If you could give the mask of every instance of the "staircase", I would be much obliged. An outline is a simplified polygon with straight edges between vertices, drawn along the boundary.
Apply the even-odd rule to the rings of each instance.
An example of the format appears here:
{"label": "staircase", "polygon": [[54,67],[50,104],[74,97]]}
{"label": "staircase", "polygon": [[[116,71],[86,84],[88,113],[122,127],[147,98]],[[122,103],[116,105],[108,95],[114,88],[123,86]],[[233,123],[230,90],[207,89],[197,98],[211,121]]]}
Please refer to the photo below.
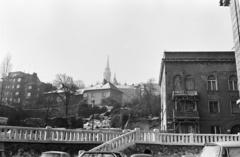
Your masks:
{"label": "staircase", "polygon": [[127,132],[121,135],[120,136],[110,140],[90,150],[91,152],[96,151],[120,151],[125,149],[130,146],[135,144],[137,139],[137,137],[139,137],[139,135],[138,135],[140,130],[138,129],[134,129],[136,130],[133,130],[129,132]]}

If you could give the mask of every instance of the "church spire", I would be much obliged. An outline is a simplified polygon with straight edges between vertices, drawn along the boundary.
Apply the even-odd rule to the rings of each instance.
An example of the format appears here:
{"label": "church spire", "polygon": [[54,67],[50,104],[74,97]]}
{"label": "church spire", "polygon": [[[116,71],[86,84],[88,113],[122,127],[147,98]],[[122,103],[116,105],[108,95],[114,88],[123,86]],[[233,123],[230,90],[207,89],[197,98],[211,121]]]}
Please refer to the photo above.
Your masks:
{"label": "church spire", "polygon": [[113,83],[114,85],[118,85],[119,84],[116,78],[116,73],[114,73]]}
{"label": "church spire", "polygon": [[105,80],[109,82],[111,82],[111,74],[109,60],[109,55],[107,58],[107,64],[103,75],[104,79]]}
{"label": "church spire", "polygon": [[107,64],[106,69],[107,67],[110,71],[109,59],[109,56],[107,56]]}

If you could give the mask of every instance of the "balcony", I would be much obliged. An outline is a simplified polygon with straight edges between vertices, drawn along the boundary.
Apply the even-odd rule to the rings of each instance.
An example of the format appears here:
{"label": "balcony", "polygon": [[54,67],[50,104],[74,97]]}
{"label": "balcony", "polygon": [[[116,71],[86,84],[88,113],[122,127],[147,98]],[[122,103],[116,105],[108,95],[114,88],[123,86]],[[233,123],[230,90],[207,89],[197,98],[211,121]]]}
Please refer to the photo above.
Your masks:
{"label": "balcony", "polygon": [[198,97],[198,92],[196,91],[191,91],[182,90],[178,91],[173,91],[172,94],[172,99],[176,98],[177,97]]}
{"label": "balcony", "polygon": [[186,112],[178,111],[174,111],[173,114],[173,118],[176,119],[199,119],[199,115],[198,111],[191,111],[193,112],[185,111]]}

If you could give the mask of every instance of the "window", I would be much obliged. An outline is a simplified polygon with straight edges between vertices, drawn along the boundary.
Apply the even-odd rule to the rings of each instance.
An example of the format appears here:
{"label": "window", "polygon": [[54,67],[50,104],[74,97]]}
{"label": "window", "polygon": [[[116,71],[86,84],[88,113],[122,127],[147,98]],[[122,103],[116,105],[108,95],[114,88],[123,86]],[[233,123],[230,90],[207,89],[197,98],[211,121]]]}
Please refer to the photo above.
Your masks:
{"label": "window", "polygon": [[237,89],[237,77],[235,75],[231,75],[229,78],[229,90],[234,91],[238,90]]}
{"label": "window", "polygon": [[231,100],[231,102],[230,102],[232,114],[239,114],[240,112],[240,106],[236,104],[236,101],[235,100]]}
{"label": "window", "polygon": [[19,79],[16,81],[21,82],[21,78],[17,78]]}
{"label": "window", "polygon": [[218,101],[209,101],[209,112],[212,113],[218,113],[219,111],[219,105]]}
{"label": "window", "polygon": [[20,98],[17,98],[17,102],[20,103]]}
{"label": "window", "polygon": [[29,87],[28,85],[28,89],[32,89],[32,88],[31,84]]}
{"label": "window", "polygon": [[182,85],[181,76],[180,75],[176,75],[174,78],[174,90],[176,91],[178,91],[182,90],[182,86],[180,85]]}
{"label": "window", "polygon": [[186,90],[194,90],[195,86],[194,88],[195,84],[194,86],[194,80],[191,76],[187,76],[186,79],[185,86],[186,84]]}
{"label": "window", "polygon": [[29,91],[27,94],[27,97],[31,97],[31,93]]}
{"label": "window", "polygon": [[10,98],[9,101],[12,102],[12,98]]}
{"label": "window", "polygon": [[208,90],[211,91],[217,91],[218,90],[217,81],[216,77],[212,75],[208,77]]}
{"label": "window", "polygon": [[20,88],[20,85],[18,83],[17,88]]}
{"label": "window", "polygon": [[107,95],[106,91],[105,93],[104,91],[102,94],[102,97],[106,97]]}
{"label": "window", "polygon": [[15,95],[18,96],[19,94],[19,92],[16,92]]}
{"label": "window", "polygon": [[14,85],[12,85],[12,89],[14,89]]}
{"label": "window", "polygon": [[220,126],[211,126],[211,133],[214,134],[220,134],[221,133],[221,129]]}

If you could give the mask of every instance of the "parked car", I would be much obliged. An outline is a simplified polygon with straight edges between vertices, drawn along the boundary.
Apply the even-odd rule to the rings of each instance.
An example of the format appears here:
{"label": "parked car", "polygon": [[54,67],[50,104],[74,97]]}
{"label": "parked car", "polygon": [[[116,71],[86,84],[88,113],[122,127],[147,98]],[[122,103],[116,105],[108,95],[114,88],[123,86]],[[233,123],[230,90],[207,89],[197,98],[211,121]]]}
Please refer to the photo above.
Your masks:
{"label": "parked car", "polygon": [[122,153],[118,152],[102,152],[98,151],[94,152],[84,151],[82,151],[80,152],[78,157],[124,157],[124,155]]}
{"label": "parked car", "polygon": [[70,157],[70,154],[66,152],[58,151],[45,151],[47,152],[42,152],[40,157]]}
{"label": "parked car", "polygon": [[240,157],[240,142],[237,142],[230,141],[226,142],[222,142],[210,143],[205,144],[205,145],[200,155],[200,157]]}

